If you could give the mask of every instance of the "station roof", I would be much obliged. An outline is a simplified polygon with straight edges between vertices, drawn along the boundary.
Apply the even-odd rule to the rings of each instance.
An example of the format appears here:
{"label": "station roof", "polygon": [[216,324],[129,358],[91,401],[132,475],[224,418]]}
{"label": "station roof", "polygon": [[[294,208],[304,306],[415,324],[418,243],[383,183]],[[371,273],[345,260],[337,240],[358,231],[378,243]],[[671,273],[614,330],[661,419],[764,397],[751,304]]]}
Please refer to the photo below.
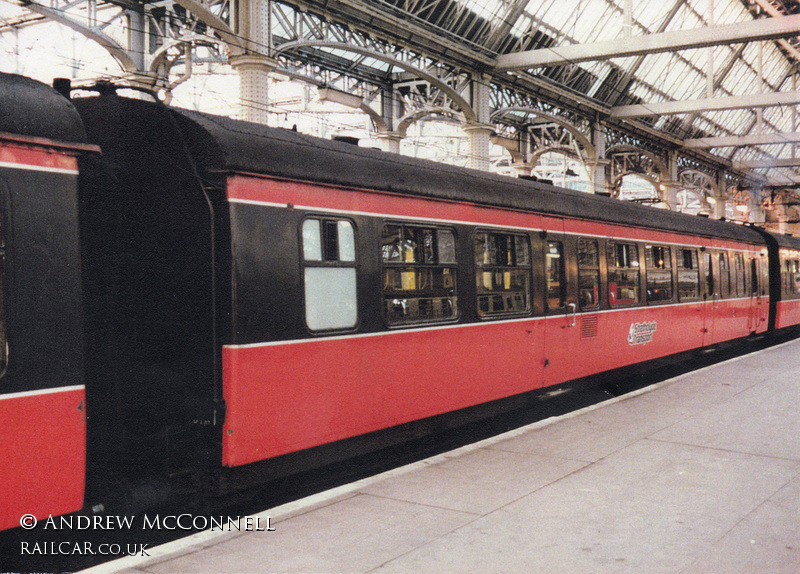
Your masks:
{"label": "station roof", "polygon": [[[368,3],[352,0],[331,3],[324,0],[305,0],[302,5],[355,26],[371,27],[375,34],[413,49],[425,50],[510,83],[528,85],[562,103],[571,98],[572,104],[612,121],[631,125],[658,136],[675,147],[707,151],[736,168],[759,174],[772,183],[790,185],[799,182],[795,148],[800,139],[796,106],[799,101],[795,73],[800,53],[797,47],[800,30],[800,7],[797,0],[572,0],[377,0]],[[373,66],[376,75],[388,70],[386,64],[359,57],[353,66]],[[665,43],[660,49],[649,46],[656,39]]]}

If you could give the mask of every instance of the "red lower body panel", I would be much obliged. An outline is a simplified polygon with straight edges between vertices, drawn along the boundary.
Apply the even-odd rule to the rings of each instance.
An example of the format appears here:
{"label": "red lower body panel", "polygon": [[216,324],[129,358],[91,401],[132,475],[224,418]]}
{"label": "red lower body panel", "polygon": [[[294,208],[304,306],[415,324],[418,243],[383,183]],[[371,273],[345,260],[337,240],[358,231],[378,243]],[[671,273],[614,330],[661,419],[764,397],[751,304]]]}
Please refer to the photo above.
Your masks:
{"label": "red lower body panel", "polygon": [[[337,337],[223,348],[223,387],[227,409],[223,440],[223,465],[237,466],[534,390],[593,374],[712,344],[709,328],[713,326],[706,303],[641,307],[607,312],[551,316],[546,318],[420,329],[346,337]],[[747,300],[723,302],[716,311],[720,319],[715,340],[745,336],[752,331]]]}
{"label": "red lower body panel", "polygon": [[354,436],[531,390],[541,386],[541,348],[543,320],[527,320],[456,327],[401,331],[365,336],[321,339],[250,347],[225,347],[223,354],[223,386],[227,409],[223,441],[223,465],[235,466]]}
{"label": "red lower body panel", "polygon": [[83,504],[85,476],[86,446],[85,392],[83,388],[71,388],[64,390],[46,391],[39,393],[0,396],[0,420],[3,426],[0,435],[0,530],[19,526],[21,517],[29,513],[39,519],[80,510]]}
{"label": "red lower body panel", "polygon": [[776,328],[784,328],[800,324],[800,299],[796,300],[780,301],[777,304],[776,324]]}

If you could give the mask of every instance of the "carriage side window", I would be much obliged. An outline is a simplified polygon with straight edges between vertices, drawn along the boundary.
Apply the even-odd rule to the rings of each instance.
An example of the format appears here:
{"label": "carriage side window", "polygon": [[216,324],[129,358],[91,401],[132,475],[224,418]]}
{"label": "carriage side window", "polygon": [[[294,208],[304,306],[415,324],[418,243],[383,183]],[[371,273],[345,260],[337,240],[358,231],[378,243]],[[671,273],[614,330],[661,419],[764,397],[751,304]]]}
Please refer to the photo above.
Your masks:
{"label": "carriage side window", "polygon": [[698,254],[696,249],[679,249],[677,260],[678,282],[678,293],[680,301],[689,301],[699,299],[700,290]]}
{"label": "carriage side window", "polygon": [[453,229],[403,224],[387,224],[383,227],[381,252],[383,264],[384,315],[388,325],[399,325],[450,320],[457,317],[456,261],[455,235]]}
{"label": "carriage side window", "polygon": [[731,290],[730,270],[728,262],[728,254],[723,252],[719,254],[719,284],[720,296],[724,298],[730,296]]}
{"label": "carriage side window", "polygon": [[746,291],[745,287],[746,283],[744,260],[743,254],[739,253],[735,253],[735,273],[736,291],[737,295],[742,296],[746,295]]}
{"label": "carriage side window", "polygon": [[578,270],[579,292],[579,304],[581,310],[599,309],[600,298],[599,247],[596,239],[580,238],[578,241]]}
{"label": "carriage side window", "polygon": [[784,295],[791,295],[800,293],[800,260],[790,258],[792,254],[786,253],[781,253],[781,259],[782,263],[781,272],[782,290]]}
{"label": "carriage side window", "polygon": [[672,300],[672,281],[671,252],[670,247],[662,246],[654,246],[646,245],[645,250],[646,284],[647,296],[648,302],[655,302],[668,301]]}
{"label": "carriage side window", "polygon": [[530,312],[531,266],[529,238],[523,235],[480,232],[476,232],[474,243],[474,251],[476,268],[477,308],[480,317],[489,317],[497,315]]}
{"label": "carriage side window", "polygon": [[617,306],[635,304],[639,302],[639,264],[638,249],[637,244],[609,241],[607,245],[607,255],[609,302],[612,306]]}
{"label": "carriage side window", "polygon": [[781,288],[784,295],[792,294],[791,277],[792,279],[792,261],[787,258],[786,254],[782,253],[780,254],[781,264]]}
{"label": "carriage side window", "polygon": [[706,252],[704,255],[705,273],[706,293],[709,297],[713,297],[715,293],[715,279],[713,271],[713,262],[711,253]]}
{"label": "carriage side window", "polygon": [[757,259],[751,257],[750,262],[750,276],[751,280],[750,285],[750,295],[755,296],[759,295],[759,276],[758,278],[759,263]]}
{"label": "carriage side window", "polygon": [[355,327],[357,322],[355,233],[354,226],[350,221],[342,219],[308,218],[302,222],[302,240],[303,246],[306,325],[313,331],[348,329]]}
{"label": "carriage side window", "polygon": [[563,244],[560,242],[547,242],[545,254],[546,262],[547,300],[548,309],[555,309],[564,307],[566,300],[566,286],[565,269],[563,253]]}
{"label": "carriage side window", "polygon": [[790,260],[789,273],[789,293],[795,294],[800,293],[800,260],[796,259]]}

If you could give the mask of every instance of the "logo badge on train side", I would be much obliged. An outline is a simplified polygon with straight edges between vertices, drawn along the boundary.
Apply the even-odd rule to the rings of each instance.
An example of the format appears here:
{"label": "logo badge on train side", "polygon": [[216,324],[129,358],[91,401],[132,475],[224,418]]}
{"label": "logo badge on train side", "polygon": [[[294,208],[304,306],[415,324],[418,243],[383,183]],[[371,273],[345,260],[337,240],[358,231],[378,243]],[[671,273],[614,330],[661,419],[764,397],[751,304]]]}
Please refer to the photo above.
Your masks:
{"label": "logo badge on train side", "polygon": [[628,336],[628,341],[629,345],[633,345],[646,344],[652,341],[657,327],[657,321],[651,321],[649,322],[635,323],[631,324]]}

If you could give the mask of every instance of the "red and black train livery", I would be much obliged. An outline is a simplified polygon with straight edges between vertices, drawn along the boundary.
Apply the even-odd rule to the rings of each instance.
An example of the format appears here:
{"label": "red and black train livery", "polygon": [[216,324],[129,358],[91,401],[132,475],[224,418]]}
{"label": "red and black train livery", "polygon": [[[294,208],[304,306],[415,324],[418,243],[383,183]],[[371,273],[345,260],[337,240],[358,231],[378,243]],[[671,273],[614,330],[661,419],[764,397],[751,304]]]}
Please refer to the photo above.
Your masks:
{"label": "red and black train livery", "polygon": [[506,410],[540,389],[797,325],[800,321],[800,240],[723,222],[676,214],[549,186],[423,161],[309,136],[106,94],[68,101],[46,87],[16,76],[1,76],[1,101],[15,101],[13,112],[0,117],[2,216],[2,299],[4,351],[0,393],[5,467],[0,472],[0,528],[15,527],[25,512],[45,516],[126,498],[134,509],[157,505],[185,492],[216,494],[368,451],[437,428]]}

